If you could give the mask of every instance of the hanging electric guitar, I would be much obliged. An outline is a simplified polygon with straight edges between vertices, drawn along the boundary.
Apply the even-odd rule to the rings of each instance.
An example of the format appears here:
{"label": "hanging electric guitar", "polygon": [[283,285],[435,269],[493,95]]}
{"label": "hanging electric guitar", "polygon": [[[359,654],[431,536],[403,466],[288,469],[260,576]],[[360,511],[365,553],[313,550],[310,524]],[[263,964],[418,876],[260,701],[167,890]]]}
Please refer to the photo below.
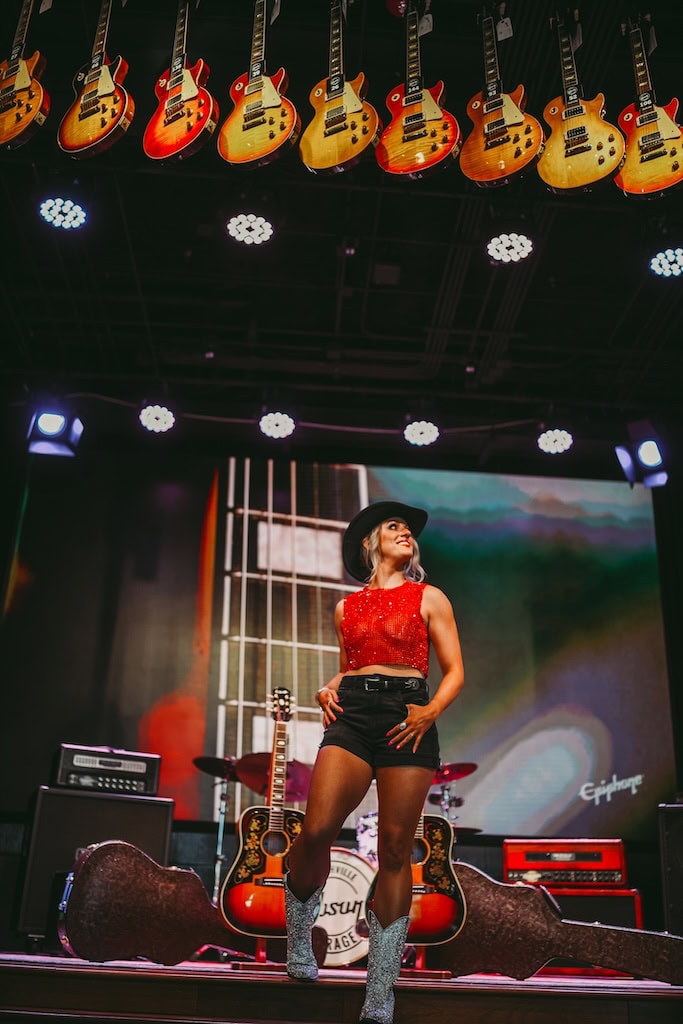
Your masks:
{"label": "hanging electric guitar", "polygon": [[558,15],[556,21],[560,50],[563,85],[563,94],[550,101],[544,109],[543,116],[550,129],[550,134],[536,167],[542,180],[555,192],[588,191],[592,185],[614,176],[624,159],[625,141],[619,129],[604,120],[604,94],[600,93],[591,101],[583,99],[569,32]]}
{"label": "hanging electric guitar", "polygon": [[626,137],[625,160],[614,180],[626,195],[653,196],[683,181],[683,144],[681,127],[675,121],[679,101],[675,97],[665,106],[657,106],[649,72],[640,24],[629,23],[629,39],[632,55],[636,86],[636,101],[624,109],[619,116],[618,123]]}
{"label": "hanging electric guitar", "polygon": [[249,70],[233,82],[229,93],[235,107],[220,129],[217,140],[219,155],[230,164],[244,164],[263,165],[269,163],[295,144],[300,134],[301,120],[294,106],[284,95],[289,81],[283,66],[272,76],[266,75],[265,48],[266,20],[266,0],[255,0],[250,64]]}
{"label": "hanging electric guitar", "polygon": [[102,0],[95,38],[90,62],[82,67],[72,81],[76,98],[62,119],[58,131],[58,144],[63,151],[75,158],[92,156],[107,149],[123,136],[131,124],[135,110],[134,101],[121,85],[128,71],[128,63],[119,55],[111,62],[107,60],[106,41],[110,19],[112,0]]}
{"label": "hanging electric guitar", "polygon": [[143,150],[149,158],[157,160],[186,159],[205,144],[216,129],[219,116],[219,108],[217,102],[204,86],[209,76],[209,67],[201,58],[190,68],[187,63],[186,47],[189,13],[189,0],[179,0],[171,64],[157,81],[154,91],[160,103],[146,126],[143,137]]}
{"label": "hanging electric guitar", "polygon": [[484,60],[484,89],[472,97],[467,106],[467,114],[475,126],[463,143],[460,155],[460,168],[466,176],[483,188],[507,183],[540,157],[544,146],[544,131],[538,120],[524,112],[526,102],[524,85],[520,84],[512,93],[504,93],[499,67],[494,20],[485,7],[482,17]]}
{"label": "hanging electric guitar", "polygon": [[378,164],[385,172],[405,175],[411,178],[420,178],[428,172],[455,160],[461,145],[461,133],[457,120],[440,106],[445,91],[443,80],[428,89],[424,88],[421,67],[418,15],[415,0],[408,0],[406,14],[406,80],[387,95],[386,103],[391,115],[390,123],[381,134],[379,143],[375,151]]}
{"label": "hanging electric guitar", "polygon": [[27,31],[34,0],[24,0],[18,21],[10,56],[0,64],[0,145],[10,149],[17,148],[27,142],[46,119],[50,109],[50,97],[39,81],[46,66],[46,59],[36,50],[30,58],[24,58]]}
{"label": "hanging electric guitar", "polygon": [[375,108],[364,100],[367,90],[367,82],[362,71],[351,81],[345,80],[343,62],[343,23],[342,0],[331,0],[330,11],[329,77],[320,81],[310,93],[309,100],[315,111],[314,117],[302,134],[299,145],[299,152],[304,165],[313,172],[340,172],[355,164],[369,147],[377,145],[382,126]]}
{"label": "hanging electric guitar", "polygon": [[286,935],[284,880],[287,869],[287,858],[292,842],[300,833],[304,816],[302,811],[284,807],[287,769],[287,725],[290,715],[290,692],[285,688],[276,688],[272,695],[274,735],[266,806],[252,806],[243,811],[239,820],[239,848],[235,859],[224,880],[219,897],[219,908],[230,927],[247,934],[264,937]]}

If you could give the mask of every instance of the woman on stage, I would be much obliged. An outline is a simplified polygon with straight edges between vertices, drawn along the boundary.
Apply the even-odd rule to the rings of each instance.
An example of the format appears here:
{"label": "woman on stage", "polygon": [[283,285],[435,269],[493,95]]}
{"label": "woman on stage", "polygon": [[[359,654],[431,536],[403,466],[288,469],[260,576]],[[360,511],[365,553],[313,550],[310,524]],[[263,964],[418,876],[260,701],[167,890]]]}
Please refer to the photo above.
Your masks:
{"label": "woman on stage", "polygon": [[[376,777],[378,804],[378,870],[370,926],[366,994],[360,1020],[369,1024],[392,1024],[395,983],[400,970],[412,896],[411,856],[416,829],[440,759],[436,720],[459,694],[465,680],[460,645],[452,605],[441,590],[424,582],[417,539],[428,519],[426,511],[393,501],[381,501],[362,509],[349,524],[343,539],[343,559],[348,572],[366,586],[340,600],[334,613],[340,652],[340,671],[317,692],[325,731],[313,771],[302,832],[292,847],[285,887],[288,937],[287,972],[296,979],[314,981],[318,972],[311,946],[311,930],[330,867],[330,851],[346,819],[363,799],[372,781]],[[430,644],[434,649],[442,677],[431,698],[427,682]]]}

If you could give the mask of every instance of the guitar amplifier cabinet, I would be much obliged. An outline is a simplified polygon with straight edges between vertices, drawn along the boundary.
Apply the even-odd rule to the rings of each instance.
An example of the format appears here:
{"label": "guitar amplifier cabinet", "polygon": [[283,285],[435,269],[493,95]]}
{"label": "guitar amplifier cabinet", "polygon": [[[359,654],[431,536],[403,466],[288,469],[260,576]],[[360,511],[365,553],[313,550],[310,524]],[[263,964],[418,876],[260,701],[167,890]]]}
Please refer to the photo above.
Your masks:
{"label": "guitar amplifier cabinet", "polygon": [[36,795],[33,818],[24,852],[23,886],[16,926],[17,931],[33,938],[43,938],[48,934],[51,916],[56,920],[56,907],[62,895],[54,890],[72,869],[81,851],[89,845],[109,840],[125,841],[137,847],[162,866],[167,866],[174,807],[173,799],[85,792],[75,789],[61,789],[41,786]]}
{"label": "guitar amplifier cabinet", "polygon": [[627,881],[624,841],[618,839],[507,839],[503,843],[503,880],[507,882],[526,882],[532,884],[567,886],[624,887]]}
{"label": "guitar amplifier cabinet", "polygon": [[669,932],[678,936],[683,936],[683,803],[675,804],[659,804],[658,811],[662,889],[665,928]]}
{"label": "guitar amplifier cabinet", "polygon": [[564,887],[552,885],[543,886],[555,899],[561,911],[563,919],[602,924],[635,929],[643,929],[642,899],[638,890],[630,888],[594,888],[579,890],[575,887]]}
{"label": "guitar amplifier cabinet", "polygon": [[62,743],[59,750],[53,776],[54,785],[95,791],[153,796],[157,795],[161,755],[123,750],[106,747],[93,747]]}

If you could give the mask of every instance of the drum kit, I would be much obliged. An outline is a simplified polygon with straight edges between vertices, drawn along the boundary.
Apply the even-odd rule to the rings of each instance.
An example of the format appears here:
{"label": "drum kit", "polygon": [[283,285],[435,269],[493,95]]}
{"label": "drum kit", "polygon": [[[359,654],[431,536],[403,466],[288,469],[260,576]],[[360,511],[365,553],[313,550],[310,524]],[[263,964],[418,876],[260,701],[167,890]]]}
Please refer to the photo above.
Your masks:
{"label": "drum kit", "polygon": [[[356,851],[341,847],[332,847],[330,873],[322,895],[319,923],[328,931],[328,952],[325,966],[347,966],[364,958],[368,951],[367,926],[365,920],[365,903],[375,875],[377,863],[377,813],[373,811],[359,818],[356,827]],[[228,783],[240,783],[261,796],[267,795],[270,775],[271,754],[266,752],[246,753],[242,758],[202,756],[193,759],[193,764],[201,771],[220,781],[220,794],[213,902],[217,902],[220,889],[221,871],[225,858],[223,851]],[[464,827],[454,824],[452,810],[463,805],[463,799],[455,794],[455,783],[477,770],[476,763],[445,763],[436,772],[431,786],[439,788],[428,795],[426,803],[439,806],[442,815],[451,822],[456,840],[479,833],[481,829]],[[287,762],[285,792],[288,803],[306,800],[312,774],[312,766],[293,760]]]}

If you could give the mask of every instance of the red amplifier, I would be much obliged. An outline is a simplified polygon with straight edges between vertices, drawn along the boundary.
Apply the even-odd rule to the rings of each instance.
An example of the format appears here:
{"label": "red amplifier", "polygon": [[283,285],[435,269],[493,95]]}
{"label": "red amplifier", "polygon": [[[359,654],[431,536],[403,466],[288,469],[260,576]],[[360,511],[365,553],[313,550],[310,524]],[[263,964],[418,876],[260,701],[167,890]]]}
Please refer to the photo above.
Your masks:
{"label": "red amplifier", "polygon": [[503,881],[563,886],[608,886],[623,887],[627,880],[624,843],[619,839],[507,839],[503,843]]}

